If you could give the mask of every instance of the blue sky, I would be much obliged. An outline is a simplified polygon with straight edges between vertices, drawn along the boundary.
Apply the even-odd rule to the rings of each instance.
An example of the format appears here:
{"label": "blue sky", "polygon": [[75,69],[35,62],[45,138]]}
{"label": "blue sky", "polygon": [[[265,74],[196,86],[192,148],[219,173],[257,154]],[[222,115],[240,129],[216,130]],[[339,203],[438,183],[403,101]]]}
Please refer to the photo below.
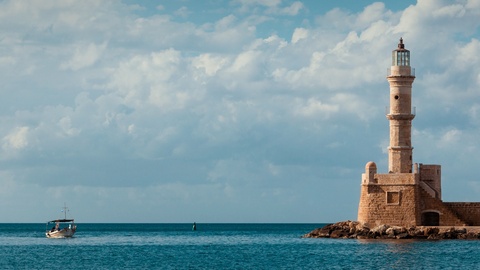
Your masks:
{"label": "blue sky", "polygon": [[480,111],[480,0],[438,1],[284,1],[280,0],[184,1],[41,1],[29,2],[3,0],[0,4],[0,200],[1,222],[42,222],[59,215],[64,202],[70,207],[72,215],[80,222],[330,222],[356,219],[361,176],[368,161],[376,162],[380,172],[387,172],[388,122],[385,117],[389,87],[385,77],[390,64],[391,53],[402,36],[412,56],[412,65],[416,71],[412,102],[416,109],[412,132],[414,162],[442,165],[443,200],[448,201],[480,201],[479,153]]}

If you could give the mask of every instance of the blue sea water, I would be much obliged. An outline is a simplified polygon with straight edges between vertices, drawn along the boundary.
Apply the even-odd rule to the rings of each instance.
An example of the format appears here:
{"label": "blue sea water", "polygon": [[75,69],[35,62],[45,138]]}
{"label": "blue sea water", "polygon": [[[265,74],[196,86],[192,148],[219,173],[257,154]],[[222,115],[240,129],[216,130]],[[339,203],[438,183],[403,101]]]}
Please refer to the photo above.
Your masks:
{"label": "blue sea water", "polygon": [[73,239],[47,239],[44,234],[46,229],[45,224],[0,224],[0,269],[480,269],[480,241],[458,240],[429,241],[425,240],[367,240],[325,239],[305,239],[300,236],[325,224],[197,224],[197,231],[191,231],[192,224],[80,224]]}

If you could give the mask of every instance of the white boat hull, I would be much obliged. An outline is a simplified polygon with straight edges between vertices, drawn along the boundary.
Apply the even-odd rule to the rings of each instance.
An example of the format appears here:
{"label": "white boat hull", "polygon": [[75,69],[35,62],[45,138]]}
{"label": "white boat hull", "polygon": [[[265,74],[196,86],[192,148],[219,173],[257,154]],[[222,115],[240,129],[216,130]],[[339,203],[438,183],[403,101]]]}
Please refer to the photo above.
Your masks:
{"label": "white boat hull", "polygon": [[66,228],[59,230],[50,231],[46,232],[46,237],[49,238],[64,238],[73,237],[74,234],[76,229],[74,226],[72,229],[68,228]]}

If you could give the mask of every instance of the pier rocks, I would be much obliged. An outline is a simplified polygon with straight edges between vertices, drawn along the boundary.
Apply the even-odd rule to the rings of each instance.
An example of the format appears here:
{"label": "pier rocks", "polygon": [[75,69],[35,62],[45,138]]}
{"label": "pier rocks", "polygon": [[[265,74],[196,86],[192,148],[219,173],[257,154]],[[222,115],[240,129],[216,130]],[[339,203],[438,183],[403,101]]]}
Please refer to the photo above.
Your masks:
{"label": "pier rocks", "polygon": [[384,224],[371,228],[357,221],[343,221],[332,224],[329,224],[321,228],[318,228],[304,235],[303,238],[332,238],[355,239],[427,239],[431,240],[450,239],[480,239],[480,227],[450,227],[428,226],[414,226],[410,227],[392,226]]}

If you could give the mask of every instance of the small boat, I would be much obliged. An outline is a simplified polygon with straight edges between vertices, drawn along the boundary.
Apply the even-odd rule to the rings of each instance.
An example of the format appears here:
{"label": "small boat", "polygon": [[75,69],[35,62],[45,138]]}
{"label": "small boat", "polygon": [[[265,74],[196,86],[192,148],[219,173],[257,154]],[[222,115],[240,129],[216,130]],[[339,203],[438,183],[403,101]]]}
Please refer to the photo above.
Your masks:
{"label": "small boat", "polygon": [[[76,226],[74,222],[74,219],[67,219],[66,214],[68,208],[65,206],[63,209],[65,215],[63,219],[59,219],[48,221],[46,227],[47,225],[46,236],[48,238],[66,238],[73,237],[76,231]],[[48,228],[53,225],[52,229],[48,229]]]}

